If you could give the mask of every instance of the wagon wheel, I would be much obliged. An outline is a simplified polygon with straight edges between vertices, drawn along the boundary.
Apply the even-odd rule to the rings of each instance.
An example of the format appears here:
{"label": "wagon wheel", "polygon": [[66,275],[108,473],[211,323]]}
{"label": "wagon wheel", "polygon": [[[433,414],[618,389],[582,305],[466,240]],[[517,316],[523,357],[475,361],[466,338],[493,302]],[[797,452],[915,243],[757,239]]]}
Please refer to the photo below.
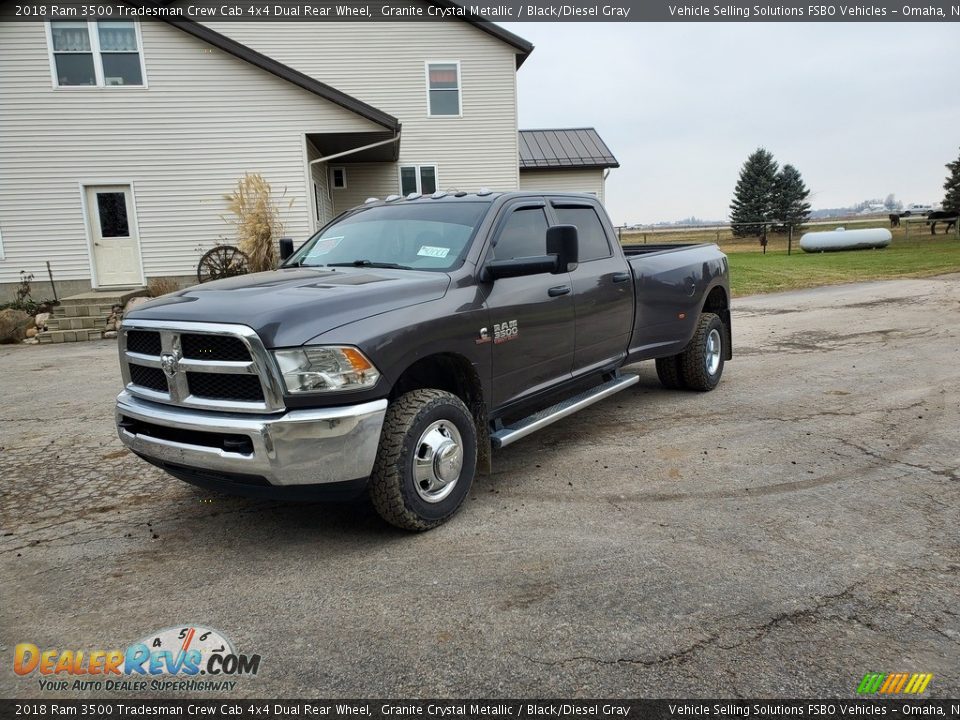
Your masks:
{"label": "wagon wheel", "polygon": [[197,272],[197,278],[200,283],[244,274],[248,273],[248,259],[245,253],[233,246],[219,245],[204,254],[199,261]]}

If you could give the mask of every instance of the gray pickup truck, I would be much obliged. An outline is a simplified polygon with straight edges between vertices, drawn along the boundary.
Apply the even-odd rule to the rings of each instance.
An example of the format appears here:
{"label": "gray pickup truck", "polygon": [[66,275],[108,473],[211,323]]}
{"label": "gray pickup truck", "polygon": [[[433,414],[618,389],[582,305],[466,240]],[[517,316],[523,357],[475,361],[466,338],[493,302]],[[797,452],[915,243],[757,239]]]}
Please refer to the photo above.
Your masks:
{"label": "gray pickup truck", "polygon": [[190,483],[234,493],[295,499],[368,495],[382,518],[401,528],[424,531],[449,519],[462,503],[478,470],[490,468],[491,452],[636,383],[639,376],[620,371],[624,365],[655,358],[659,378],[667,388],[706,391],[716,387],[732,350],[727,257],[713,244],[621,246],[602,205],[591,195],[480,191],[375,199],[336,218],[295,251],[288,242],[280,270],[220,280],[167,295],[137,307],[124,320],[118,343],[124,387],[116,402],[119,439],[141,458]]}

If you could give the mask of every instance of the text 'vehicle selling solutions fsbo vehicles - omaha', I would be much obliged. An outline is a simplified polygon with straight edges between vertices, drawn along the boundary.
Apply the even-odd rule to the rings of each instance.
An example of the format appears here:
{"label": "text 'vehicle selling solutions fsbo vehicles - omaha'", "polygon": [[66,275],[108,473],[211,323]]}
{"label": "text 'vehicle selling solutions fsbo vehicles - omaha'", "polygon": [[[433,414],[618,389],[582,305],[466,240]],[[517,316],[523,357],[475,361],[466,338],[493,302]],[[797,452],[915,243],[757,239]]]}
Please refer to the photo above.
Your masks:
{"label": "text 'vehicle selling solutions fsbo vehicles - omaha'", "polygon": [[479,191],[372,200],[339,216],[295,251],[285,247],[279,270],[224,279],[170,294],[139,306],[124,319],[118,343],[124,386],[116,405],[119,438],[136,454],[184,481],[228,492],[293,499],[351,497],[367,492],[378,512],[390,523],[411,530],[426,530],[448,520],[461,505],[479,468],[489,467],[491,448],[500,448],[637,382],[638,376],[620,370],[627,364],[655,358],[660,381],[669,388],[705,391],[716,387],[732,349],[727,258],[714,244],[621,246],[602,204],[590,194]]}

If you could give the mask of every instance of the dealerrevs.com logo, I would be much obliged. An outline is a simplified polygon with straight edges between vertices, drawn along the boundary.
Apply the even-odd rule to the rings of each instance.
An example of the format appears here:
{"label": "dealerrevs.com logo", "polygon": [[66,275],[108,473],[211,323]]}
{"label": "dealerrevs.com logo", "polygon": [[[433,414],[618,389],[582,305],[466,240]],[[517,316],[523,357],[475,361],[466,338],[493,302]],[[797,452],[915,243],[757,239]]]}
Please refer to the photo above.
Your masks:
{"label": "dealerrevs.com logo", "polygon": [[19,676],[37,676],[40,690],[111,691],[131,692],[173,690],[196,691],[232,690],[236,685],[235,676],[257,675],[261,659],[259,654],[246,655],[237,653],[232,643],[219,631],[195,625],[167,628],[150,634],[124,649],[99,650],[44,649],[33,643],[18,643],[14,649],[13,671]]}

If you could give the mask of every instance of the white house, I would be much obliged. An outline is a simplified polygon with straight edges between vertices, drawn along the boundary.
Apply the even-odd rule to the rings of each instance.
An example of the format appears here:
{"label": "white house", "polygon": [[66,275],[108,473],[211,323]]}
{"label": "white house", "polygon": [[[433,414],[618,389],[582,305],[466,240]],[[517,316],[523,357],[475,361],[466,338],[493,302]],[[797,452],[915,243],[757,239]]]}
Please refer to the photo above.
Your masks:
{"label": "white house", "polygon": [[0,300],[10,299],[21,269],[35,274],[39,297],[43,295],[49,261],[60,295],[143,286],[152,277],[194,278],[200,254],[219,243],[232,243],[223,197],[247,171],[262,173],[281,200],[285,234],[300,241],[338,214],[370,197],[450,189],[577,189],[603,195],[603,173],[617,162],[593,130],[517,132],[516,71],[533,49],[530,43],[495,25],[478,19],[437,22],[325,23],[150,21],[0,23],[0,292]]}

